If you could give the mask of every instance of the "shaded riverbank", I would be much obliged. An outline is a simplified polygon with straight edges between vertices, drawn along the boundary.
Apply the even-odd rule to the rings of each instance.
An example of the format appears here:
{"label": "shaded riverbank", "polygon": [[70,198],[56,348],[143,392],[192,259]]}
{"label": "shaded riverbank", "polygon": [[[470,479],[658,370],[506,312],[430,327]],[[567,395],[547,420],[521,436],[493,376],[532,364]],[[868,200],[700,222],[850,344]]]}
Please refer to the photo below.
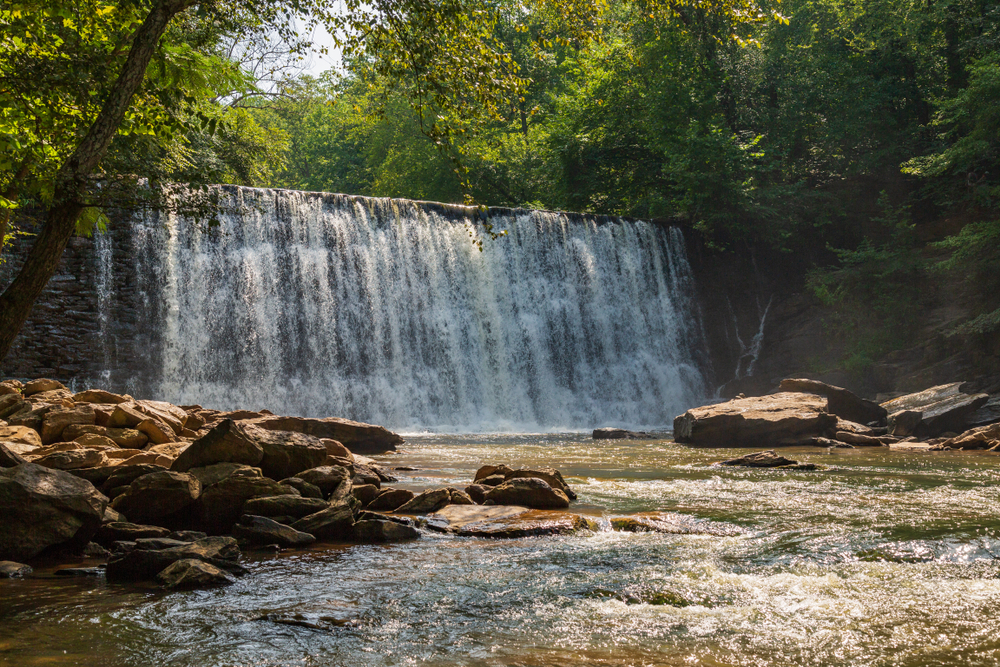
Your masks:
{"label": "shaded riverbank", "polygon": [[377,457],[388,468],[412,467],[418,470],[393,472],[412,490],[467,481],[482,462],[503,460],[514,465],[557,467],[581,496],[573,511],[599,516],[644,511],[668,511],[739,529],[731,536],[636,534],[605,531],[574,536],[495,541],[430,534],[413,543],[389,546],[324,546],[280,555],[248,554],[250,574],[224,590],[167,594],[153,589],[107,585],[103,579],[34,579],[4,582],[0,602],[0,664],[219,665],[499,665],[830,664],[857,665],[994,664],[1000,656],[1000,564],[1000,456],[982,452],[905,453],[878,448],[827,451],[815,448],[782,450],[795,459],[827,465],[825,471],[807,472],[709,467],[710,463],[747,450],[697,450],[664,441],[594,442],[584,435],[408,436],[399,454]]}

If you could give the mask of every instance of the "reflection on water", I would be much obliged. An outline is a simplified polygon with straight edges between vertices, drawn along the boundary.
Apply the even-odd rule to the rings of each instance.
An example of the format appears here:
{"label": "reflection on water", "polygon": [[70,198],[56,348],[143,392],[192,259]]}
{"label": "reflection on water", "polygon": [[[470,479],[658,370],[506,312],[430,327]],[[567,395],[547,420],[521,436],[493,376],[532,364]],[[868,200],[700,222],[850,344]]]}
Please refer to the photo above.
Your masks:
{"label": "reflection on water", "polygon": [[320,547],[273,556],[250,556],[250,574],[226,590],[165,594],[157,590],[109,586],[102,580],[58,580],[52,577],[0,583],[0,665],[306,665],[881,665],[992,665],[1000,661],[1000,541],[1000,460],[989,454],[903,454],[878,449],[793,451],[792,457],[829,466],[818,473],[709,467],[734,451],[688,449],[666,441],[594,442],[581,436],[412,436],[401,454],[381,457],[387,466],[413,466],[419,470],[398,473],[407,488],[467,483],[482,462],[559,467],[580,495],[576,510],[606,515],[662,509],[741,527],[731,536],[598,533],[568,537],[491,541],[428,534],[415,543],[395,546]]}

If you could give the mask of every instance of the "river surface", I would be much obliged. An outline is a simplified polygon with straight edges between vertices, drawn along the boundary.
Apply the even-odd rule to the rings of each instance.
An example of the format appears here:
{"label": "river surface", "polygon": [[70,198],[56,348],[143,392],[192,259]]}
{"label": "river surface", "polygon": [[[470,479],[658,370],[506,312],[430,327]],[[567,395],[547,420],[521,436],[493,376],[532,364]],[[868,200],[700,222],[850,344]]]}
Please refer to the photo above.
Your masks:
{"label": "river surface", "polygon": [[[829,467],[815,472],[719,468],[709,464],[748,450],[693,450],[667,441],[595,442],[580,434],[510,436],[410,436],[399,454],[379,457],[385,465],[418,468],[397,473],[404,488],[467,484],[480,463],[558,467],[580,496],[574,511],[604,517],[644,511],[668,511],[690,516],[718,535],[635,534],[605,531],[568,536],[496,541],[427,534],[413,543],[388,546],[324,546],[305,551],[246,554],[249,574],[227,589],[176,593],[106,584],[103,578],[60,579],[41,567],[33,579],[0,582],[0,665],[210,666],[441,665],[507,666],[650,665],[994,665],[1000,662],[1000,457],[982,453],[896,453],[880,448],[787,450],[786,456]],[[274,619],[303,621],[289,626]]]}

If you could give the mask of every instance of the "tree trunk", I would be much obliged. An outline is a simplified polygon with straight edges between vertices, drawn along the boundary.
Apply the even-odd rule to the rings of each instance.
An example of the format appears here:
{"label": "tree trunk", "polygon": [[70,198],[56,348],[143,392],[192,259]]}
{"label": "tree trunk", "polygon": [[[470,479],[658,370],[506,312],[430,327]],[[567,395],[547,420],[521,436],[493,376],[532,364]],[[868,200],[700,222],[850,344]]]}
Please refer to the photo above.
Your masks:
{"label": "tree trunk", "polygon": [[20,272],[0,297],[0,360],[6,356],[38,297],[54,273],[83,209],[83,197],[87,179],[103,158],[144,78],[146,69],[168,24],[176,14],[193,4],[195,0],[161,0],[154,5],[134,36],[129,53],[116,82],[96,119],[79,145],[57,172],[52,206],[47,213],[42,229]]}

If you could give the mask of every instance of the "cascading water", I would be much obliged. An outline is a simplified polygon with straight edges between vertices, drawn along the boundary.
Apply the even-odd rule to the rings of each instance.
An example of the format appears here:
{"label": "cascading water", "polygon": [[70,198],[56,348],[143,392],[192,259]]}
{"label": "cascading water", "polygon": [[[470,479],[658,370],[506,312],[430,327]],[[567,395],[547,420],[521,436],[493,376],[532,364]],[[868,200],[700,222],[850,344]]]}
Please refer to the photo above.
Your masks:
{"label": "cascading water", "polygon": [[[344,417],[383,424],[398,430],[474,431],[579,429],[602,425],[663,427],[705,393],[695,355],[701,347],[690,272],[680,231],[651,223],[521,210],[489,210],[337,195],[225,187],[221,194],[238,213],[223,214],[217,228],[166,214],[134,222],[130,235],[138,300],[148,309],[144,326],[152,327],[147,384],[154,395],[179,404],[198,402],[212,408],[266,408],[276,413]],[[508,236],[485,243],[482,252],[469,240],[482,234],[482,220],[486,218]]]}

